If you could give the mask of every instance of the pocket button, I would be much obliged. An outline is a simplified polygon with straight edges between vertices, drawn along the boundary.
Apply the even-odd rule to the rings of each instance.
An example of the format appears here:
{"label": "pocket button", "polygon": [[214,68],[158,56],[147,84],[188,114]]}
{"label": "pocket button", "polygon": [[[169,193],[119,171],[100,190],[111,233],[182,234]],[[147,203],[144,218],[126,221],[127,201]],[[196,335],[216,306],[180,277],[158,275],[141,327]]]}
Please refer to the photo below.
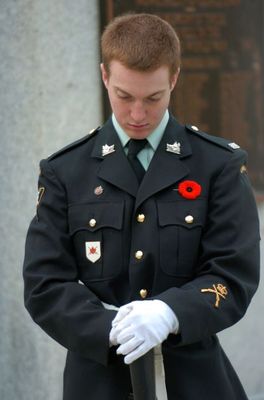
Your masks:
{"label": "pocket button", "polygon": [[138,214],[137,217],[137,222],[142,223],[145,221],[145,215],[143,214]]}
{"label": "pocket button", "polygon": [[97,222],[93,217],[91,220],[90,218],[89,225],[91,227],[95,227]]}
{"label": "pocket button", "polygon": [[139,260],[142,259],[143,255],[143,251],[139,250],[137,252],[136,250],[135,257],[135,258]]}
{"label": "pocket button", "polygon": [[191,215],[187,215],[185,218],[185,222],[188,224],[192,224],[194,221],[194,217]]}

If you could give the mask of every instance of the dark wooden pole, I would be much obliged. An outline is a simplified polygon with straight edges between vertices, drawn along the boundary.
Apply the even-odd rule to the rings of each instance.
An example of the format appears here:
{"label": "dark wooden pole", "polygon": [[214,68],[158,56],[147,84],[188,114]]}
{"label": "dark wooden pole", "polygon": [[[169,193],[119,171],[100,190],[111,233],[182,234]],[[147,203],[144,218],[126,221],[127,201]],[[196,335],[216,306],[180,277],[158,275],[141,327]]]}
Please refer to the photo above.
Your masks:
{"label": "dark wooden pole", "polygon": [[132,386],[133,390],[134,400],[156,400],[155,376],[154,353],[153,349],[135,361],[130,365],[130,371]]}

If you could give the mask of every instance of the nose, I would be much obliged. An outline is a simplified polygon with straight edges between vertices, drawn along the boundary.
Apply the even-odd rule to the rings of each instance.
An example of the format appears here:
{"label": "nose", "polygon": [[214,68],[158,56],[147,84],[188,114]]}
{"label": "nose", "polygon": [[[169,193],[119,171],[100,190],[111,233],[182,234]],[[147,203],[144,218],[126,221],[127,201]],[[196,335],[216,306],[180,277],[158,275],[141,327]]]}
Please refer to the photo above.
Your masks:
{"label": "nose", "polygon": [[131,105],[130,115],[134,123],[135,122],[137,124],[144,122],[146,115],[146,111],[144,105],[141,101],[137,101]]}

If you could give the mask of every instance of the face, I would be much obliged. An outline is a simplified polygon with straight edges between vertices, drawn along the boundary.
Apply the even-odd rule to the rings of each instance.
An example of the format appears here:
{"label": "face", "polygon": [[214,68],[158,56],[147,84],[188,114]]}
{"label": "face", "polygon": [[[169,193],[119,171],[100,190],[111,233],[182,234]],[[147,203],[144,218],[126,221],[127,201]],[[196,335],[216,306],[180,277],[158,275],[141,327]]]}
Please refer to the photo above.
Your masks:
{"label": "face", "polygon": [[158,126],[169,104],[171,92],[176,84],[178,76],[178,73],[171,77],[168,66],[162,66],[155,70],[150,72],[145,72],[133,70],[126,67],[118,61],[115,60],[110,63],[110,71],[108,75],[103,64],[101,66],[102,78],[108,93],[111,106],[116,118],[120,125],[130,138],[139,139],[144,139]]}

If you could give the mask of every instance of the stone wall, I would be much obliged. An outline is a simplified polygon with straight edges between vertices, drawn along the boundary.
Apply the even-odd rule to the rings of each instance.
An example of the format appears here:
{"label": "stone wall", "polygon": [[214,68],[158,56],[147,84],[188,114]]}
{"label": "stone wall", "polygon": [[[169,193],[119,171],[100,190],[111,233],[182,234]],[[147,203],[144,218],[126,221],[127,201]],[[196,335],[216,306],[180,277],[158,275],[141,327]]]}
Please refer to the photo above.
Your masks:
{"label": "stone wall", "polygon": [[1,238],[0,243],[1,265],[0,294],[0,400],[61,400],[62,375],[65,356],[65,351],[34,324],[25,310],[23,304],[23,286],[21,273],[26,231],[30,220],[34,213],[37,196],[38,163],[40,159],[84,135],[101,123],[101,101],[98,46],[99,19],[97,1],[91,0],[1,0],[0,5],[0,127],[0,178],[1,182],[0,197],[0,226]]}

